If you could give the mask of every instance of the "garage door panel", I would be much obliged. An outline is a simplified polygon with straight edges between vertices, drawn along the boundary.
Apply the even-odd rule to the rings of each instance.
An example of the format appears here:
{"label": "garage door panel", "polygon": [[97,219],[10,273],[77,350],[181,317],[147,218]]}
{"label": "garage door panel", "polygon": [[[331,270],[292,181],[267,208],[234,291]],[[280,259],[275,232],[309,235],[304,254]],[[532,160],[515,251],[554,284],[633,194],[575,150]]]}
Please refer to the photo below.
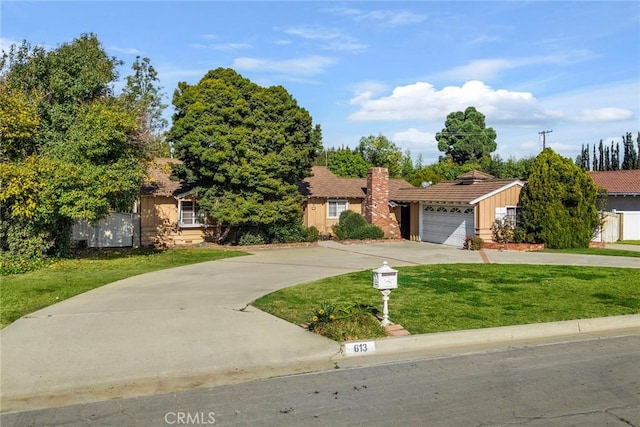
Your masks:
{"label": "garage door panel", "polygon": [[448,208],[429,206],[424,206],[422,212],[423,212],[422,223],[422,240],[424,241],[462,247],[467,235],[473,235],[475,231],[473,222],[474,218],[473,212],[468,206],[448,207]]}

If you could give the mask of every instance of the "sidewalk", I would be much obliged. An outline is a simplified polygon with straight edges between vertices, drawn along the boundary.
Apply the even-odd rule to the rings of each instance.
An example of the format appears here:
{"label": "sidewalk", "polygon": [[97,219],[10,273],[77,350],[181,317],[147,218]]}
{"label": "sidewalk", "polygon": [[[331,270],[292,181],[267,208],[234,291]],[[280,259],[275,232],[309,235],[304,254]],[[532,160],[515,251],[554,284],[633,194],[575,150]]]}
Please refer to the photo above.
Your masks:
{"label": "sidewalk", "polygon": [[[253,255],[187,266],[141,275],[98,288],[26,316],[0,331],[1,349],[1,407],[4,412],[59,406],[121,397],[152,394],[204,386],[212,386],[274,376],[334,368],[337,360],[341,360],[340,346],[336,343],[248,306],[256,298],[284,287],[346,272],[378,268],[385,259],[393,266],[434,263],[483,262],[479,252],[461,250],[445,246],[411,242],[351,245],[322,242],[318,247],[254,251]],[[490,262],[517,262],[625,266],[640,267],[639,259],[485,251]],[[417,339],[412,336],[391,339]]]}

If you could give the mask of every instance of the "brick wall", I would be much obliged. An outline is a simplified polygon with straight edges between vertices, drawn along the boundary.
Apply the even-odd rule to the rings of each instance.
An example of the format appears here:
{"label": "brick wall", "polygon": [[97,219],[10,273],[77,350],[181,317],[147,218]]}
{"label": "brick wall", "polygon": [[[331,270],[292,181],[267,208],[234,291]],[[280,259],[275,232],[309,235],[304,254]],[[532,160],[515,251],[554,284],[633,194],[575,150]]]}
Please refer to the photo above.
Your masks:
{"label": "brick wall", "polygon": [[385,168],[372,168],[368,170],[367,179],[367,192],[364,203],[363,210],[363,214],[368,222],[381,228],[384,232],[386,238],[400,238],[400,231],[398,223],[392,217],[389,208],[389,183],[388,170]]}

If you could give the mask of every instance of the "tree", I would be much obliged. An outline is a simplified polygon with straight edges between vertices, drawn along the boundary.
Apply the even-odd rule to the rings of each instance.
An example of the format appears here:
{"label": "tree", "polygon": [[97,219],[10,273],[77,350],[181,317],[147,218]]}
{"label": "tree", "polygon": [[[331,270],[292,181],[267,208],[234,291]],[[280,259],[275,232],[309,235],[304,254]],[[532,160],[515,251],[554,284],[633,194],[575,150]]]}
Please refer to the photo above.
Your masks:
{"label": "tree", "polygon": [[[130,211],[144,179],[144,148],[136,137],[140,130],[136,116],[124,100],[113,95],[113,84],[118,75],[116,67],[121,62],[107,55],[95,35],[86,34],[49,52],[24,41],[20,47],[14,46],[3,57],[0,78],[0,97],[8,102],[0,107],[0,126],[3,140],[0,162],[0,254],[3,260],[20,262],[43,255],[68,255],[70,246],[71,228],[75,219],[97,220],[105,217],[113,210]],[[5,109],[14,107],[18,109],[13,115]]]}
{"label": "tree", "polygon": [[[621,168],[623,170],[637,169],[640,168],[640,160],[633,143],[632,133],[628,132],[622,137],[623,143],[623,158]],[[638,150],[640,153],[640,131],[638,134]]]}
{"label": "tree", "polygon": [[474,108],[470,106],[463,112],[459,111],[450,113],[447,117],[445,123],[445,128],[436,134],[436,139],[438,142],[438,149],[443,152],[457,164],[462,165],[469,162],[475,162],[483,164],[487,164],[490,160],[490,154],[498,148],[495,140],[497,136],[493,128],[487,128],[485,124],[485,116]]}
{"label": "tree", "polygon": [[220,68],[208,72],[195,86],[180,82],[173,98],[175,112],[168,138],[172,143],[178,158],[183,160],[183,166],[177,171],[180,176],[191,181],[202,208],[217,225],[216,239],[222,243],[232,229],[253,226],[273,237],[274,230],[300,223],[301,216],[301,196],[296,185],[310,173],[313,162],[321,147],[321,131],[319,126],[313,127],[311,117],[282,86],[264,88],[244,78],[231,69]]}
{"label": "tree", "polygon": [[589,174],[571,161],[557,154],[551,148],[546,148],[537,156],[533,162],[530,176],[521,196],[522,212],[517,225],[531,240],[541,242],[550,248],[565,248],[588,247],[590,240],[601,223],[597,210],[598,189]]}
{"label": "tree", "polygon": [[148,148],[149,155],[153,157],[168,157],[170,153],[170,147],[165,141],[163,133],[169,122],[163,116],[163,112],[167,105],[162,102],[163,93],[159,83],[156,70],[151,64],[149,58],[137,56],[132,66],[134,74],[126,77],[126,84],[122,96],[131,109],[135,111],[139,121],[139,130],[137,138]]}
{"label": "tree", "polygon": [[367,177],[368,169],[372,166],[365,161],[360,153],[356,150],[352,150],[347,147],[342,147],[338,149],[329,150],[327,154],[327,166],[330,171],[336,175],[342,177]]}
{"label": "tree", "polygon": [[378,136],[370,135],[366,137],[362,137],[356,150],[366,162],[374,167],[383,167],[388,169],[390,177],[395,178],[400,177],[402,170],[402,163],[403,155],[401,149],[383,135],[379,134]]}

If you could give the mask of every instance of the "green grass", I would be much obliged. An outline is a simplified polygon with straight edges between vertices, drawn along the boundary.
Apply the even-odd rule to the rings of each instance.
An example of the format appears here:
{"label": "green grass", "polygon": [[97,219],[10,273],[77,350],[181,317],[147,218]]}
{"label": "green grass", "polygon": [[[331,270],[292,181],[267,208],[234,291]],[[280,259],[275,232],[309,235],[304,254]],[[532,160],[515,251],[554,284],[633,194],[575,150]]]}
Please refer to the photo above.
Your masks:
{"label": "green grass", "polygon": [[560,249],[544,249],[543,252],[552,252],[572,254],[593,255],[615,256],[628,257],[633,257],[640,258],[640,251],[626,250],[599,248],[593,247],[595,248],[582,248]]}
{"label": "green grass", "polygon": [[[599,317],[640,313],[640,270],[602,267],[480,264],[447,264],[399,268],[398,288],[391,293],[389,308],[391,321],[402,324],[410,333],[417,334]],[[309,313],[325,302],[338,306],[357,303],[382,308],[381,294],[372,288],[371,272],[363,271],[329,278],[284,289],[258,299],[254,305],[260,309],[294,323],[304,322]]]}
{"label": "green grass", "polygon": [[0,281],[1,306],[0,311],[0,322],[3,327],[27,314],[100,286],[133,276],[149,272],[185,265],[244,255],[245,252],[204,248],[195,248],[191,249],[173,249],[161,251],[150,249],[87,250],[82,252],[74,259],[57,261],[41,269],[24,274],[4,276]]}
{"label": "green grass", "polygon": [[616,243],[623,244],[636,245],[640,245],[640,240],[626,240],[624,241],[620,241]]}

